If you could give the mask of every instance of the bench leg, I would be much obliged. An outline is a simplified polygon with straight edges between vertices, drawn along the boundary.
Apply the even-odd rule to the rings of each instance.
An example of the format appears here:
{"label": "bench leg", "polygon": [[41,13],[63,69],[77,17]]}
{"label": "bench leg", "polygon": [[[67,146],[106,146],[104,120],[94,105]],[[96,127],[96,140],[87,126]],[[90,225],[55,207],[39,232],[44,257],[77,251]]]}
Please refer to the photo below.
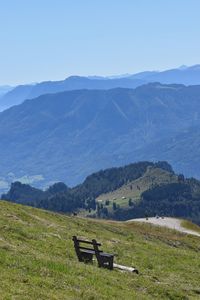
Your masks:
{"label": "bench leg", "polygon": [[109,264],[108,268],[111,270],[113,270],[113,261],[114,257],[110,257],[109,260]]}
{"label": "bench leg", "polygon": [[101,257],[99,261],[98,260],[98,265],[99,267],[103,267],[108,269],[113,270],[113,263],[114,257],[112,256],[110,257]]}

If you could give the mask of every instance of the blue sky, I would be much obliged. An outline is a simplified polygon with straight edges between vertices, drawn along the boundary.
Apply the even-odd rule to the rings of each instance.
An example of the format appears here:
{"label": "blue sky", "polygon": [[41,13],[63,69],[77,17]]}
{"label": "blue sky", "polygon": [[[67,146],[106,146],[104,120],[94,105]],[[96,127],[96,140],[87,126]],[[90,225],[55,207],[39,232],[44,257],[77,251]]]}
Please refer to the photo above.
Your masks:
{"label": "blue sky", "polygon": [[190,65],[200,63],[200,0],[194,0],[5,0],[0,0],[0,85],[7,84],[16,84],[48,80],[56,80],[63,79],[71,75],[108,75],[130,73],[146,70],[159,70],[176,67],[183,64]]}

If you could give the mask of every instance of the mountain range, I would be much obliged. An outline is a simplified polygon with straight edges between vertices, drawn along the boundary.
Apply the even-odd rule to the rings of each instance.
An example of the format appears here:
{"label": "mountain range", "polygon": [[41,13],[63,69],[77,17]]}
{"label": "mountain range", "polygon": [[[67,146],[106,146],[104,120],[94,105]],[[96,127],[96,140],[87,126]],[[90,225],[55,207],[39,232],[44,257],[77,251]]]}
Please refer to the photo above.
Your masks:
{"label": "mountain range", "polygon": [[53,182],[62,181],[71,186],[78,184],[89,174],[103,168],[121,165],[141,160],[168,160],[174,167],[175,171],[183,173],[188,176],[200,177],[200,172],[198,166],[200,115],[200,86],[168,85],[157,83],[152,83],[133,89],[126,89],[120,88],[108,90],[79,90],[43,95],[13,107],[0,113],[0,155],[1,159],[0,180],[1,189],[6,189],[9,182],[19,180],[23,182],[32,183],[39,187],[45,187]]}
{"label": "mountain range", "polygon": [[39,83],[34,84],[20,85],[13,88],[9,87],[1,93],[1,89],[3,91],[0,86],[0,112],[14,105],[21,104],[24,100],[28,99],[32,99],[39,96],[43,94],[56,93],[65,91],[69,90],[90,89],[105,89],[103,90],[111,89],[119,87],[124,88],[135,88],[141,85],[148,83],[155,82],[159,82],[165,84],[173,84],[196,85],[200,84],[200,65],[195,65],[190,67],[184,66],[178,68],[162,71],[148,71],[137,73],[132,75],[130,74],[110,76],[109,77],[95,76],[82,77],[78,76],[72,76],[60,81],[47,81]]}
{"label": "mountain range", "polygon": [[186,66],[182,66],[179,68],[172,69],[163,71],[152,71],[143,72],[132,75],[131,75],[127,78],[144,80],[147,82],[159,82],[165,84],[169,84],[174,83],[188,85],[196,85],[200,84],[200,65],[196,65],[188,67]]}
{"label": "mountain range", "polygon": [[13,89],[0,98],[0,111],[4,110],[14,105],[21,104],[24,100],[28,99],[32,99],[41,95],[45,94],[49,94],[61,92],[71,90],[90,89],[94,89],[105,90],[119,87],[128,88],[134,88],[145,83],[145,81],[140,79],[119,78],[115,79],[97,78],[95,77],[91,79],[91,78],[76,76],[72,76],[62,81],[52,81],[42,82],[37,84],[23,85],[18,86]]}

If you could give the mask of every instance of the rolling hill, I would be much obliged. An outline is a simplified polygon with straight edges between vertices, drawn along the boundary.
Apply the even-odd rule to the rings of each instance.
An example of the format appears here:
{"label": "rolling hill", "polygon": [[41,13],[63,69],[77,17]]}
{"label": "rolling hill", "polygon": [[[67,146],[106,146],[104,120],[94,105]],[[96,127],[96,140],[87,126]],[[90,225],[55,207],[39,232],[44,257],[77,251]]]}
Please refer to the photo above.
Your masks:
{"label": "rolling hill", "polygon": [[[200,293],[199,284],[200,276],[199,253],[199,237],[182,234],[176,231],[152,226],[147,224],[114,222],[94,220],[66,216],[24,206],[16,205],[1,201],[0,206],[0,263],[1,299],[68,299],[121,299],[169,299],[198,299]],[[136,266],[139,270],[139,275],[131,273],[125,273],[115,270],[111,271],[98,268],[96,263],[89,265],[78,262],[73,247],[72,238],[73,234],[90,239],[95,238],[103,244],[103,250],[115,254],[115,262],[129,266]]]}
{"label": "rolling hill", "polygon": [[182,174],[176,175],[169,164],[166,162],[150,163],[152,162],[141,162],[121,167],[102,170],[87,177],[84,182],[73,188],[69,188],[63,183],[57,183],[51,186],[45,191],[40,190],[19,182],[12,183],[11,187],[7,194],[2,194],[2,199],[13,202],[64,213],[77,213],[81,216],[88,217],[121,220],[126,220],[136,218],[151,217],[157,215],[184,218],[200,224],[200,181],[191,178],[187,179]]}
{"label": "rolling hill", "polygon": [[146,171],[149,166],[156,166],[160,165],[164,168],[172,168],[165,162],[163,162],[154,164],[150,162],[142,162],[138,163],[132,164],[123,167],[106,169],[90,175],[85,179],[83,183],[73,188],[69,188],[63,183],[56,183],[44,191],[34,188],[29,185],[18,182],[12,183],[10,189],[7,194],[2,195],[2,198],[6,200],[22,204],[63,212],[71,212],[80,208],[88,208],[88,206],[95,209],[95,198],[99,196],[100,194],[114,190],[121,186],[128,181],[136,179],[142,176]]}
{"label": "rolling hill", "polygon": [[200,182],[192,178],[187,179],[186,180],[182,174],[177,175],[171,170],[166,170],[168,169],[149,165],[143,175],[133,180],[129,180],[118,188],[105,193],[100,194],[96,199],[97,203],[97,208],[95,212],[92,209],[89,213],[85,210],[80,214],[84,216],[109,218],[119,220],[125,220],[135,218],[142,218],[145,216],[152,217],[156,215],[173,217],[186,218],[200,225]]}
{"label": "rolling hill", "polygon": [[96,200],[101,202],[105,202],[108,198],[111,201],[115,200],[114,201],[119,204],[125,203],[127,207],[128,205],[128,200],[130,199],[135,200],[140,199],[142,193],[150,188],[155,185],[160,185],[172,183],[177,183],[178,181],[178,175],[160,168],[156,167],[149,166],[144,174],[140,177],[127,183],[126,183],[119,188],[110,192],[103,194],[99,195],[97,199]]}

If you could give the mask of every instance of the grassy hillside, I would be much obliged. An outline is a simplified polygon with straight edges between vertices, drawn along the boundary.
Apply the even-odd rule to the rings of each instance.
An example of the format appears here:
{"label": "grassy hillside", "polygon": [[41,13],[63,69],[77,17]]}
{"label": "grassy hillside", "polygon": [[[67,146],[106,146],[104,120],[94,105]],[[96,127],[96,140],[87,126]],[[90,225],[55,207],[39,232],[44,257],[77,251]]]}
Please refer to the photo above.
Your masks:
{"label": "grassy hillside", "polygon": [[[177,232],[155,227],[145,224],[131,224],[116,222],[101,221],[69,217],[28,207],[0,201],[0,270],[1,292],[0,299],[100,299],[199,299],[200,293],[200,283],[199,237],[187,236]],[[86,265],[77,261],[71,239],[74,234],[90,239],[94,238],[103,243],[103,250],[116,254],[115,260],[119,263],[129,266],[136,266],[141,274],[123,273],[117,270],[111,271],[98,268],[96,264],[92,265]]]}
{"label": "grassy hillside", "polygon": [[[134,180],[131,180],[120,187],[110,192],[102,194],[96,198],[97,203],[101,204],[108,209],[110,219],[113,212],[113,202],[118,206],[123,209],[130,209],[133,207],[128,205],[131,198],[132,203],[138,203],[141,199],[141,194],[149,189],[154,186],[173,183],[178,183],[178,175],[160,168],[153,166],[148,166],[146,172],[140,177]],[[79,212],[81,216],[93,216],[95,212],[97,215],[97,210],[94,212],[92,209],[91,212],[83,210]],[[143,216],[146,214],[144,210]]]}
{"label": "grassy hillside", "polygon": [[123,206],[128,206],[128,201],[131,197],[132,200],[138,200],[143,192],[147,190],[153,185],[157,185],[170,183],[177,182],[177,175],[173,174],[160,168],[151,167],[150,165],[144,175],[137,179],[132,181],[109,193],[107,193],[100,195],[97,199],[97,201],[103,202],[103,203],[108,199],[117,203]]}

